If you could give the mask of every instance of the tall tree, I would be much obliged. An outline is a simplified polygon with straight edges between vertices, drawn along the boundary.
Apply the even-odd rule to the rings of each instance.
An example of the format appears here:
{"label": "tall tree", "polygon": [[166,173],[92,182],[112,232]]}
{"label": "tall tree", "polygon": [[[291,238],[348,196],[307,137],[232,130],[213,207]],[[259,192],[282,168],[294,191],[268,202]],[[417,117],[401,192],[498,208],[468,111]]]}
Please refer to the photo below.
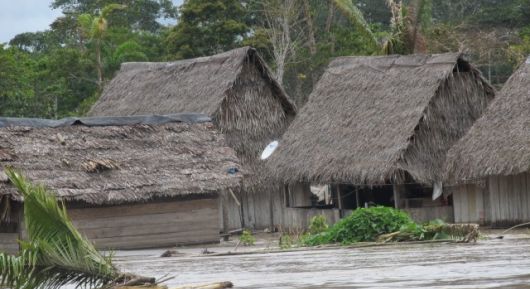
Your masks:
{"label": "tall tree", "polygon": [[[283,82],[285,71],[289,61],[295,57],[296,53],[296,47],[301,40],[303,30],[301,30],[303,19],[300,11],[308,9],[310,7],[302,7],[306,4],[301,4],[299,0],[261,0],[259,7],[262,17],[262,24],[264,28],[272,47],[272,58],[274,66],[274,76],[281,85]],[[314,42],[314,31],[308,30],[313,34],[309,36],[310,40],[310,49],[316,54],[316,42]],[[306,17],[310,17],[308,14]]]}
{"label": "tall tree", "polygon": [[425,53],[427,50],[424,34],[431,22],[432,16],[432,4],[431,0],[411,0],[408,6],[401,0],[388,0],[387,3],[392,13],[391,26],[391,35],[383,45],[383,53],[388,54],[402,54]]}
{"label": "tall tree", "polygon": [[107,6],[111,4],[118,4],[126,6],[123,12],[112,19],[110,25],[115,26],[126,27],[130,29],[154,32],[158,31],[162,26],[158,20],[162,18],[176,18],[176,9],[171,0],[100,0],[96,1],[92,0],[54,0],[50,6],[55,9],[61,9],[67,15],[75,15],[84,14],[97,15]]}
{"label": "tall tree", "polygon": [[[6,48],[0,44],[0,111],[2,115],[18,116],[27,113],[27,108],[24,104],[29,98],[33,97],[32,82],[33,76],[32,67],[33,63],[26,53],[18,51],[16,48]],[[15,104],[22,104],[18,106]]]}
{"label": "tall tree", "polygon": [[249,31],[247,23],[247,13],[242,1],[234,0],[213,0],[209,1],[197,0],[187,0],[179,7],[179,22],[169,33],[166,39],[166,46],[171,58],[179,59],[210,55],[225,51],[234,48],[239,47]]}
{"label": "tall tree", "polygon": [[341,13],[345,16],[355,25],[356,29],[365,36],[367,41],[369,41],[375,48],[378,44],[378,42],[368,23],[366,21],[360,9],[350,0],[332,0],[333,3]]}
{"label": "tall tree", "polygon": [[95,49],[96,65],[97,73],[98,77],[97,79],[97,83],[100,89],[102,88],[104,77],[104,69],[102,57],[102,44],[103,40],[106,35],[108,28],[108,23],[107,19],[110,13],[116,10],[121,10],[126,8],[126,6],[118,4],[109,4],[103,8],[99,14],[95,17],[89,14],[83,14],[78,17],[79,24],[82,29],[84,35],[94,42]]}

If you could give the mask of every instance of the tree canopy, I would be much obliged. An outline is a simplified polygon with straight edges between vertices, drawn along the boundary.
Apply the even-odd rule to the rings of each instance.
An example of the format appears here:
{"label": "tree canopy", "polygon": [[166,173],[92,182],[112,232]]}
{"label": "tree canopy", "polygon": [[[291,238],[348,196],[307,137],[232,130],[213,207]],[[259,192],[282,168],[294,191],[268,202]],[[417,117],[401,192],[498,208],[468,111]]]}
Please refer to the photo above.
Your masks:
{"label": "tree canopy", "polygon": [[61,117],[85,113],[123,62],[134,61],[166,61],[210,55],[245,45],[253,45],[263,55],[279,80],[298,105],[302,106],[330,59],[338,56],[355,55],[430,53],[461,51],[467,54],[493,84],[500,86],[530,52],[530,0],[451,0],[443,1],[421,0],[211,0],[186,0],[177,8],[171,0],[52,0],[50,6],[63,12],[45,31],[20,33],[0,47],[0,109],[3,116]]}

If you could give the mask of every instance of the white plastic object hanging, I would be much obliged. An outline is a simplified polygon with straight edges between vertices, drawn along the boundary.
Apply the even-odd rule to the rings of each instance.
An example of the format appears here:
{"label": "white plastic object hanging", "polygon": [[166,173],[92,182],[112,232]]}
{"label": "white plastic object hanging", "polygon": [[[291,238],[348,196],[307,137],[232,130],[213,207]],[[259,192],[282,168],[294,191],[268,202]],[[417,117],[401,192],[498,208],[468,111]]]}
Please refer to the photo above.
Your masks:
{"label": "white plastic object hanging", "polygon": [[274,152],[277,148],[279,144],[279,142],[275,140],[268,144],[264,150],[263,151],[260,158],[262,159],[260,160],[264,160],[270,157]]}
{"label": "white plastic object hanging", "polygon": [[443,187],[441,182],[435,182],[433,185],[433,191],[432,200],[436,200],[437,199],[443,194]]}

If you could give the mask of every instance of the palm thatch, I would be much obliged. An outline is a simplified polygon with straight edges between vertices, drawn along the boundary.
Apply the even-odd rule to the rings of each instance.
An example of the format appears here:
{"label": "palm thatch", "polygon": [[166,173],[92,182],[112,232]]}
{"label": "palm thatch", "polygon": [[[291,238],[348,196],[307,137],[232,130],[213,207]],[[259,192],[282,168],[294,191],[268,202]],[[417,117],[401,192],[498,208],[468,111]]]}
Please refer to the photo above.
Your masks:
{"label": "palm thatch", "polygon": [[107,85],[100,99],[90,110],[89,115],[96,116],[121,115],[164,114],[183,112],[198,112],[211,116],[220,129],[229,136],[229,143],[240,153],[253,158],[257,149],[262,151],[264,143],[278,136],[295,113],[295,107],[276,80],[272,77],[265,63],[253,48],[244,47],[212,56],[166,63],[124,63],[116,77]]}
{"label": "palm thatch", "polygon": [[245,179],[245,187],[252,188],[264,182],[265,170],[257,157],[267,144],[281,136],[294,117],[296,108],[282,88],[272,76],[264,61],[253,48],[244,47],[212,56],[166,63],[124,63],[115,78],[106,86],[100,99],[92,108],[88,115],[97,116],[118,115],[123,116],[145,114],[166,114],[188,112],[198,112],[211,116],[218,129],[223,133],[229,146],[234,148],[249,177]]}
{"label": "palm thatch", "polygon": [[[42,185],[56,192],[59,199],[67,201],[77,201],[95,205],[143,202],[153,199],[185,197],[194,195],[223,193],[229,189],[238,190],[242,176],[239,172],[239,162],[233,150],[226,146],[224,139],[211,122],[188,123],[177,121],[166,121],[160,124],[149,124],[154,117],[145,117],[145,121],[139,121],[136,116],[134,124],[118,125],[114,120],[111,125],[104,125],[99,118],[88,118],[75,121],[61,121],[67,125],[52,127],[13,126],[14,120],[7,121],[12,125],[0,128],[0,163],[2,167],[12,167],[22,172],[31,182]],[[10,194],[15,200],[20,198],[15,189],[4,176],[0,183],[2,194]],[[130,118],[123,117],[121,123],[131,123]],[[87,123],[98,124],[94,126],[86,125]]]}
{"label": "palm thatch", "polygon": [[278,178],[286,183],[306,182],[325,183],[378,184],[392,182],[402,182],[410,176],[418,182],[429,183],[441,179],[441,169],[447,151],[468,129],[481,114],[495,94],[493,88],[483,80],[479,72],[458,54],[452,54],[366,57],[344,57],[334,60],[329,66],[305,105],[284,135],[277,150],[268,162]]}
{"label": "palm thatch", "polygon": [[499,176],[514,175],[530,171],[530,58],[508,80],[499,94],[483,115],[460,141],[449,151],[446,166],[446,175],[449,180],[458,182],[466,180],[472,180],[488,176],[501,175]]}

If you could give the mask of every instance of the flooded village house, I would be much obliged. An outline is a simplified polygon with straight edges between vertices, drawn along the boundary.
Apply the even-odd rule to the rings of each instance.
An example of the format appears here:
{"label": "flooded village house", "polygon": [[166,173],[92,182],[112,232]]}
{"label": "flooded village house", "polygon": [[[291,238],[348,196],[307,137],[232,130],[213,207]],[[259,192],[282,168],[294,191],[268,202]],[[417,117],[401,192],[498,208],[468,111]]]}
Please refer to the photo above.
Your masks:
{"label": "flooded village house", "polygon": [[186,112],[198,112],[211,116],[218,130],[223,133],[229,146],[235,150],[242,163],[244,176],[242,193],[222,197],[221,204],[225,231],[246,227],[263,229],[277,224],[278,220],[275,216],[282,208],[279,186],[269,180],[270,173],[259,158],[260,153],[268,143],[279,138],[295,116],[295,107],[282,88],[271,75],[264,61],[252,48],[244,47],[213,56],[165,63],[124,63],[114,79],[106,86],[100,99],[92,108],[89,114],[93,116],[159,114]]}
{"label": "flooded village house", "polygon": [[[66,206],[75,226],[101,249],[128,249],[219,242],[219,233],[222,221],[219,215],[219,198],[224,194],[238,193],[242,177],[239,171],[239,162],[233,149],[226,146],[224,138],[205,115],[186,114],[181,115],[137,117],[68,119],[57,121],[30,119],[0,119],[0,161],[2,168],[11,167],[22,173],[29,181],[49,188]],[[0,227],[0,251],[15,252],[18,248],[17,240],[25,238],[21,197],[3,173],[0,184],[0,204],[2,220]]]}
{"label": "flooded village house", "polygon": [[433,201],[434,187],[440,193],[443,171],[443,164],[448,150],[471,126],[480,116],[494,96],[494,90],[481,76],[479,72],[458,53],[434,55],[385,56],[365,57],[340,57],[331,62],[309,99],[280,141],[277,151],[273,153],[268,162],[278,180],[286,186],[285,202],[289,208],[285,214],[286,226],[304,226],[310,216],[324,213],[332,223],[352,209],[376,204],[396,207],[406,210],[418,221],[440,218],[453,221],[452,198],[445,194]]}
{"label": "flooded village house", "polygon": [[446,176],[451,183],[458,184],[452,189],[455,203],[455,222],[473,222],[490,225],[496,227],[504,227],[530,221],[530,60],[527,60],[510,78],[483,115],[468,132],[448,153],[446,169]]}

